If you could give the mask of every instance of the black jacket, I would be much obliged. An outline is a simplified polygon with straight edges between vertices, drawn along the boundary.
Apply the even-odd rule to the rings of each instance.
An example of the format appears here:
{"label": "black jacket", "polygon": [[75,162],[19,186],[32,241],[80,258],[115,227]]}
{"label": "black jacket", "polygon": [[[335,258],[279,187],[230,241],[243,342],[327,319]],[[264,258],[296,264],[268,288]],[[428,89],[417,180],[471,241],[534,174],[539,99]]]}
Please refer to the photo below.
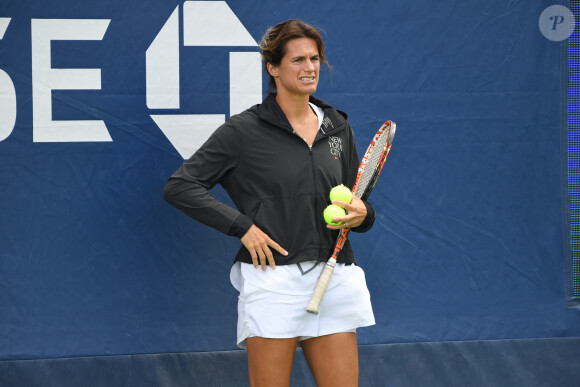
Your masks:
{"label": "black jacket", "polygon": [[[295,133],[272,93],[262,103],[232,117],[215,131],[204,145],[171,176],[165,188],[164,196],[167,201],[197,220],[227,234],[241,238],[253,223],[290,253],[285,257],[272,250],[277,265],[285,265],[308,260],[326,261],[332,253],[338,232],[327,229],[322,213],[330,202],[328,195],[332,187],[342,183],[348,187],[352,187],[356,178],[359,162],[353,132],[344,113],[339,112],[326,103],[313,97],[310,101],[324,110],[325,118],[311,148]],[[208,191],[218,182],[225,188],[238,210],[216,200]],[[366,203],[368,213],[364,223],[351,231],[365,232],[372,226],[376,213],[370,204]],[[348,240],[338,258],[339,263],[352,263],[356,260]],[[243,245],[234,260],[248,263],[252,262],[249,252]]]}

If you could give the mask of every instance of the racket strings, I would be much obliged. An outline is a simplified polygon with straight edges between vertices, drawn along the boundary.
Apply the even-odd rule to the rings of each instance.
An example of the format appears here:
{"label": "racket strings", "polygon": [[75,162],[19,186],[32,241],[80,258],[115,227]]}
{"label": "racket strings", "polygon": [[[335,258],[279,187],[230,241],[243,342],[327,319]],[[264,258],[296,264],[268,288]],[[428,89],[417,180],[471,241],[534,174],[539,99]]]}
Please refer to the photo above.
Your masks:
{"label": "racket strings", "polygon": [[371,151],[367,162],[365,165],[361,175],[355,195],[360,198],[365,192],[367,188],[372,182],[375,170],[379,167],[382,155],[387,143],[389,136],[390,131],[387,130],[380,134],[376,142],[376,144]]}

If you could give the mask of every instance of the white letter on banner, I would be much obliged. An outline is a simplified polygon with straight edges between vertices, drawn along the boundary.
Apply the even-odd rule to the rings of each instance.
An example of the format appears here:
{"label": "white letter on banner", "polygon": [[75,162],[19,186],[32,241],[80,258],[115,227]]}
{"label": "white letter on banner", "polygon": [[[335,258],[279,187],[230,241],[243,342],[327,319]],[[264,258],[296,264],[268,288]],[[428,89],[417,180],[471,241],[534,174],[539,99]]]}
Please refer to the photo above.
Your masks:
{"label": "white letter on banner", "polygon": [[14,86],[11,79],[6,72],[0,69],[0,141],[2,141],[8,137],[12,132],[15,126],[17,109],[16,100],[16,94]]}
{"label": "white letter on banner", "polygon": [[75,19],[31,19],[31,27],[33,106],[33,142],[89,142],[112,141],[105,124],[102,120],[80,120],[52,121],[52,90],[72,90],[101,89],[101,74],[100,69],[51,69],[51,40],[102,40],[111,20]]}
{"label": "white letter on banner", "polygon": [[[13,131],[15,124],[17,111],[16,94],[14,85],[11,79],[5,71],[0,70],[0,141],[2,141],[8,137]],[[0,39],[2,39],[10,22],[11,18],[0,18]]]}

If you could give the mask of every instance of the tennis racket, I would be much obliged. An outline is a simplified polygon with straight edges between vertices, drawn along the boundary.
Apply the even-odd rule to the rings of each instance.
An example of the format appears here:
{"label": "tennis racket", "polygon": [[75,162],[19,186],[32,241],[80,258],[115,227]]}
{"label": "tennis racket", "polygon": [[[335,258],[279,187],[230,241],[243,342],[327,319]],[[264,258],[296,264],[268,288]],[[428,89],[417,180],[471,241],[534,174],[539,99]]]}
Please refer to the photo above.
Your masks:
{"label": "tennis racket", "polygon": [[[386,121],[377,132],[366,151],[360,163],[355,183],[352,189],[353,194],[362,200],[366,200],[369,196],[376,183],[384,165],[391,148],[396,129],[396,122]],[[336,263],[337,257],[341,250],[347,238],[350,228],[343,228],[340,233],[335,244],[334,252],[327,262],[319,278],[310,301],[306,309],[308,313],[318,314],[321,302],[332,277]]]}

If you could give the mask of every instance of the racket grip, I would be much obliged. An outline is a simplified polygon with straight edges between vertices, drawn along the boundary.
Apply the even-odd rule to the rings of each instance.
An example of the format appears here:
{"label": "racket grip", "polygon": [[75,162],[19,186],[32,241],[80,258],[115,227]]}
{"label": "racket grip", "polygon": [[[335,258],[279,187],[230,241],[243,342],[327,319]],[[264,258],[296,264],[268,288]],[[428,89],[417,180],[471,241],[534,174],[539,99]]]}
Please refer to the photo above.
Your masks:
{"label": "racket grip", "polygon": [[336,258],[330,258],[325,265],[319,278],[310,301],[307,307],[306,306],[306,311],[313,314],[318,315],[322,299],[323,298],[331,279],[335,268],[336,262]]}

